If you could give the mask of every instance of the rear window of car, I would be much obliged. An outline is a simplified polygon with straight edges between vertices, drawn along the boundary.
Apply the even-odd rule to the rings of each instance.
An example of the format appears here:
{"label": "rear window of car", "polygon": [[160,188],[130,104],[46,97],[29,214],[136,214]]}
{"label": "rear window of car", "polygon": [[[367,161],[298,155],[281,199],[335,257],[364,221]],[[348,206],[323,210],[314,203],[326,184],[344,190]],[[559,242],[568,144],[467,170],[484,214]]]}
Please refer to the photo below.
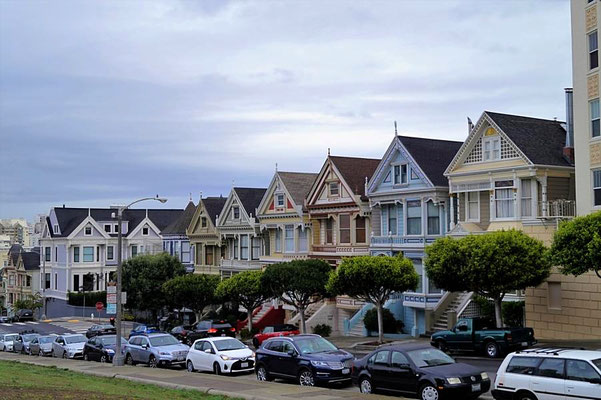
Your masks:
{"label": "rear window of car", "polygon": [[505,372],[509,373],[529,375],[533,375],[537,367],[542,360],[542,358],[530,357],[513,357],[510,361]]}
{"label": "rear window of car", "polygon": [[231,325],[228,323],[217,323],[213,324],[213,327],[217,329],[227,328],[231,328]]}
{"label": "rear window of car", "polygon": [[600,371],[601,369],[601,357],[600,359],[596,359],[591,361]]}

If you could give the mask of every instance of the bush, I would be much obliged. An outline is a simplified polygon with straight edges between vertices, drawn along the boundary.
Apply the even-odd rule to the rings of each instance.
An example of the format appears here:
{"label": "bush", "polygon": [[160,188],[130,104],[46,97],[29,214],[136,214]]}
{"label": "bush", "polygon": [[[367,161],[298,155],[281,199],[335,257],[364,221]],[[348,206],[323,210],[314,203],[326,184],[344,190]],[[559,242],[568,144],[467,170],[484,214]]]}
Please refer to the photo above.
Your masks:
{"label": "bush", "polygon": [[[522,327],[524,323],[523,319],[525,303],[524,301],[504,301],[502,304],[502,313],[504,325],[508,327]],[[474,296],[473,301],[479,306],[480,312],[480,316],[483,318],[490,319],[494,324],[495,316],[494,305],[492,301],[481,296]]]}
{"label": "bush", "polygon": [[240,332],[240,336],[242,340],[248,340],[252,338],[253,336],[259,332],[259,329],[253,326],[252,331],[250,331],[246,328],[242,329]]}
{"label": "bush", "polygon": [[106,306],[106,291],[99,291],[95,292],[68,292],[68,304],[75,306],[84,306],[84,296],[85,298],[85,303],[86,307],[94,307],[97,302],[102,302]]}
{"label": "bush", "polygon": [[326,324],[319,324],[315,326],[314,326],[312,330],[314,334],[317,334],[323,337],[329,337],[332,331],[332,327]]}
{"label": "bush", "polygon": [[[384,327],[383,328],[384,333],[392,333],[403,332],[404,322],[396,320],[394,316],[390,310],[384,308],[382,314]],[[364,325],[368,332],[378,332],[378,326],[377,309],[374,307],[366,312],[364,319]]]}

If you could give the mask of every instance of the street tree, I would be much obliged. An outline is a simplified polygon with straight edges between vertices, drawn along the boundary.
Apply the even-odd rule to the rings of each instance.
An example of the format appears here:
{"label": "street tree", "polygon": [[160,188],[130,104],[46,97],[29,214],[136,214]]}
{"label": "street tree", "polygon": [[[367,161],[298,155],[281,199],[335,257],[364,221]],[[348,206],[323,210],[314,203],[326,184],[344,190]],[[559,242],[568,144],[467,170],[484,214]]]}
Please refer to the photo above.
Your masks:
{"label": "street tree", "polygon": [[242,305],[248,312],[248,330],[252,333],[252,314],[253,310],[260,306],[271,297],[269,292],[264,286],[261,279],[263,272],[259,270],[252,270],[239,273],[226,280],[221,281],[217,288],[217,296],[225,301],[230,301]]}
{"label": "street tree", "polygon": [[173,257],[166,253],[161,253],[154,255],[142,255],[135,257],[129,259],[123,263],[123,269],[122,282],[123,290],[127,292],[127,305],[129,309],[145,310],[150,311],[155,319],[158,311],[167,305],[166,297],[162,287],[165,282],[177,276],[184,275],[186,270],[177,257]]}
{"label": "street tree", "polygon": [[168,305],[170,305],[180,309],[184,307],[191,309],[195,314],[197,322],[201,319],[202,313],[205,307],[216,303],[215,292],[220,281],[219,276],[215,275],[201,274],[184,274],[171,279],[164,283],[162,287]]}
{"label": "street tree", "polygon": [[562,223],[554,235],[553,241],[550,252],[551,260],[553,265],[559,266],[562,273],[577,276],[593,270],[601,279],[601,211],[595,213],[573,219]]}
{"label": "street tree", "polygon": [[28,309],[34,311],[42,307],[43,305],[42,299],[40,293],[34,293],[36,294],[24,296],[25,297],[15,301],[12,306],[14,311],[17,311],[23,309]]}
{"label": "street tree", "polygon": [[493,300],[495,308],[496,327],[502,327],[502,300],[507,292],[521,290],[541,284],[549,275],[551,267],[546,249],[542,242],[516,230],[489,232],[481,235],[471,235],[458,239],[447,237],[438,239],[431,245],[426,248],[425,268],[428,276],[438,287],[448,291],[466,291],[473,292]]}
{"label": "street tree", "polygon": [[322,260],[314,259],[307,259],[305,260],[293,260],[288,262],[278,263],[266,267],[261,278],[262,283],[269,293],[270,297],[278,298],[283,302],[290,305],[296,309],[300,316],[302,333],[306,332],[305,310],[309,305],[320,301],[328,295],[325,287],[332,269],[328,263]]}
{"label": "street tree", "polygon": [[383,343],[383,309],[386,302],[394,292],[402,292],[416,289],[419,279],[412,262],[408,259],[401,256],[394,257],[388,256],[359,256],[357,257],[345,258],[335,271],[331,274],[326,288],[331,294],[344,295],[366,302],[374,304],[377,310],[378,330],[378,342]]}

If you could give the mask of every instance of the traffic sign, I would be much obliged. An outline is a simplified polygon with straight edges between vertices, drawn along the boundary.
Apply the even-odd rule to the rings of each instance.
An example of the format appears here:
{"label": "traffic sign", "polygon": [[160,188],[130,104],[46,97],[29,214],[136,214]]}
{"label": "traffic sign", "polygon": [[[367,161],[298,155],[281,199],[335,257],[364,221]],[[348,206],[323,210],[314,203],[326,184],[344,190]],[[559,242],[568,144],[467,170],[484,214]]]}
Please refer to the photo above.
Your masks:
{"label": "traffic sign", "polygon": [[117,290],[116,292],[116,286],[108,286],[107,289],[107,293],[114,294],[116,294]]}
{"label": "traffic sign", "polygon": [[95,306],[96,306],[96,310],[100,312],[104,307],[104,305],[101,301],[97,302]]}
{"label": "traffic sign", "polygon": [[111,303],[107,304],[106,314],[116,314],[116,304],[109,304]]}
{"label": "traffic sign", "polygon": [[107,293],[107,303],[110,304],[116,304],[116,300],[117,296],[116,293]]}

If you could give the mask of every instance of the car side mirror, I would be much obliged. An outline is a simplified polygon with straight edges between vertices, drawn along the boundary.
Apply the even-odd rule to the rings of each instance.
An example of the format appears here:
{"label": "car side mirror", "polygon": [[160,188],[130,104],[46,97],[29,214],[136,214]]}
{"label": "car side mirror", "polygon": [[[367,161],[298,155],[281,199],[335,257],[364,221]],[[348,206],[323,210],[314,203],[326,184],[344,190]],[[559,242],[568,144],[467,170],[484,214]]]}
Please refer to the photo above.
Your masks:
{"label": "car side mirror", "polygon": [[296,357],[297,355],[297,354],[296,350],[292,349],[293,350],[289,350],[287,353],[288,355],[292,357]]}
{"label": "car side mirror", "polygon": [[149,346],[148,345],[148,344],[144,344],[143,343],[142,348],[146,350],[146,348],[147,350]]}
{"label": "car side mirror", "polygon": [[467,326],[465,325],[460,325],[462,326],[458,326],[457,329],[460,331],[467,331]]}
{"label": "car side mirror", "polygon": [[205,349],[204,352],[208,354],[212,354],[213,353],[212,349]]}

